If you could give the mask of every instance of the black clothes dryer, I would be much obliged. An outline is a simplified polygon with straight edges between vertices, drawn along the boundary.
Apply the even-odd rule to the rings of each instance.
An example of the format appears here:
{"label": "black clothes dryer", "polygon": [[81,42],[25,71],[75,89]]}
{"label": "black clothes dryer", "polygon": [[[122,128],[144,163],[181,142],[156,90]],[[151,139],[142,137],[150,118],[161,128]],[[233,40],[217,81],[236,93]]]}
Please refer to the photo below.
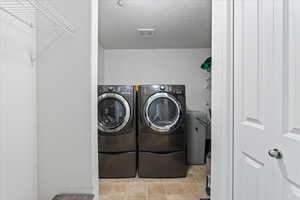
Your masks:
{"label": "black clothes dryer", "polygon": [[98,135],[99,169],[99,178],[127,178],[136,176],[137,166],[136,168],[137,163],[136,159],[137,155],[136,134],[136,97],[134,87],[130,86],[98,85]]}
{"label": "black clothes dryer", "polygon": [[138,161],[139,165],[138,173],[140,177],[149,178],[166,178],[185,177],[187,169],[186,164],[186,147],[185,118],[186,107],[185,86],[183,85],[144,85],[139,87],[138,98],[138,108],[139,112],[138,129],[138,136],[139,146]]}

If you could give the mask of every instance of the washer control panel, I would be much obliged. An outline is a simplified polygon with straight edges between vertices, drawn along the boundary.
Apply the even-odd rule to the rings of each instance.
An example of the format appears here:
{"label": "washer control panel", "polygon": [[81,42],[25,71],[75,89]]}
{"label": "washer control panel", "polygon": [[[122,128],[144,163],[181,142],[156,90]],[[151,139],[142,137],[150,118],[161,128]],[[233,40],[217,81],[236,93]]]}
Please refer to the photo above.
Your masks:
{"label": "washer control panel", "polygon": [[112,93],[117,93],[125,95],[132,94],[133,94],[133,86],[113,86],[107,85],[109,86],[98,86],[98,94],[107,93],[111,92]]}

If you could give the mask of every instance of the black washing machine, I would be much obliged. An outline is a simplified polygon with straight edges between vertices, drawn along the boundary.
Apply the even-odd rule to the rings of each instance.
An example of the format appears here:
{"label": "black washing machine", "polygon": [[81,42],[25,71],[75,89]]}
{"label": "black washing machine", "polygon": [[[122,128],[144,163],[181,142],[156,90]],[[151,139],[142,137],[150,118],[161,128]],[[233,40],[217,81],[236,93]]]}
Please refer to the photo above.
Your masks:
{"label": "black washing machine", "polygon": [[138,108],[139,112],[138,116],[138,142],[139,140],[138,161],[139,166],[138,171],[139,177],[150,178],[168,178],[185,177],[187,172],[186,161],[186,147],[185,118],[186,107],[185,86],[183,85],[144,85],[139,87],[138,98]]}
{"label": "black washing machine", "polygon": [[99,169],[99,178],[127,178],[136,176],[137,166],[136,124],[136,96],[134,86],[98,85],[98,135]]}

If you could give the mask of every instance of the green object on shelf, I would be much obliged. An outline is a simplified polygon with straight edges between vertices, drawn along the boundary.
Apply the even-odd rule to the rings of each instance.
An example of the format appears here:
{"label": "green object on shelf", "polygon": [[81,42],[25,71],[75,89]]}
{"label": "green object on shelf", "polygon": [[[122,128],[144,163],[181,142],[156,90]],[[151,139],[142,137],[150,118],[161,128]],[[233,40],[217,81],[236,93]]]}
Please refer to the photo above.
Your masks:
{"label": "green object on shelf", "polygon": [[210,57],[208,58],[207,58],[203,64],[201,66],[202,69],[209,71],[211,70],[211,59],[213,58]]}

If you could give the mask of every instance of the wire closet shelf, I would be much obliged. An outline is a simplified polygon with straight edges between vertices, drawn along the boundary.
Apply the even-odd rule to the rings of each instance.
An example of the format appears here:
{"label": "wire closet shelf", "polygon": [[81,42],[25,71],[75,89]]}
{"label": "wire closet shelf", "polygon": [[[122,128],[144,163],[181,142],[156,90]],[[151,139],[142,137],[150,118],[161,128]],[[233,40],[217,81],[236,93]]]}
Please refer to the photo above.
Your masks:
{"label": "wire closet shelf", "polygon": [[55,9],[51,5],[49,1],[50,0],[0,0],[0,10],[10,15],[20,22],[32,28],[37,28],[37,26],[34,19],[37,14],[40,14],[46,18],[52,23],[54,27],[51,28],[55,28],[60,29],[70,34],[74,34],[74,29],[71,23],[70,23]]}
{"label": "wire closet shelf", "polygon": [[[75,31],[73,25],[64,18],[51,4],[50,0],[0,0],[0,11],[5,14],[9,15],[19,22],[30,28],[35,29],[44,29],[49,30],[54,32],[55,37],[43,47],[39,50],[35,58],[31,57],[32,62],[34,62],[48,49],[65,33],[70,34],[68,35],[75,36]],[[39,26],[42,24],[36,25],[39,17],[45,18],[44,22],[48,21],[47,25]],[[57,34],[59,30],[60,34]]]}

